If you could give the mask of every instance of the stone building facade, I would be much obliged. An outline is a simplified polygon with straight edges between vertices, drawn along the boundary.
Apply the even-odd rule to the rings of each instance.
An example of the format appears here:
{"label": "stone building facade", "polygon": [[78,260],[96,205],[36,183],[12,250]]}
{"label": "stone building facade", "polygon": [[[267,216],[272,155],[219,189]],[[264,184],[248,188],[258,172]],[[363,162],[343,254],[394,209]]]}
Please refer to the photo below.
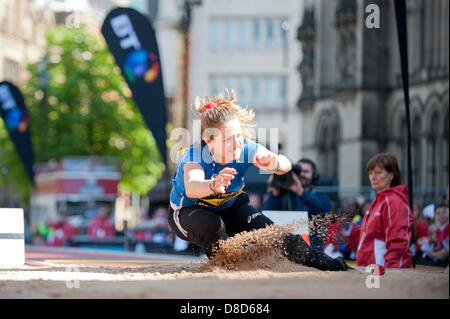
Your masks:
{"label": "stone building facade", "polygon": [[[399,50],[395,15],[394,2],[386,0],[335,0],[306,1],[302,24],[298,29],[297,37],[301,44],[304,56],[298,70],[303,84],[298,106],[302,114],[302,154],[315,160],[322,174],[336,179],[341,191],[348,187],[355,192],[370,185],[366,171],[366,163],[377,152],[391,152],[399,160],[405,184],[407,182],[406,123]],[[449,18],[449,0],[407,0],[408,41],[412,142],[412,157],[415,189],[421,201],[439,200],[448,185],[449,161],[448,153],[449,147],[448,123],[449,105],[449,51],[448,46]],[[371,12],[367,7],[374,3],[379,9],[379,28],[367,28],[366,21]]]}

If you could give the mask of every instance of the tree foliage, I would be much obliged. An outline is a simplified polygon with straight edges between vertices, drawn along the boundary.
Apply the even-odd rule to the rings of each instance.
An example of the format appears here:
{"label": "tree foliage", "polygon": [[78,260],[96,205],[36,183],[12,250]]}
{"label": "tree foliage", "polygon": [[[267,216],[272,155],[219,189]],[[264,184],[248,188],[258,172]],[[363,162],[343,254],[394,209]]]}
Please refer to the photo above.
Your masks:
{"label": "tree foliage", "polygon": [[[30,114],[32,140],[35,162],[46,162],[51,159],[59,159],[66,155],[89,156],[114,156],[120,159],[122,176],[120,187],[129,191],[145,193],[154,185],[165,169],[155,141],[150,131],[146,126],[139,111],[132,101],[131,93],[102,37],[94,37],[82,28],[67,29],[64,25],[46,31],[47,46],[45,51],[48,57],[47,70],[49,79],[45,95],[40,84],[41,70],[38,63],[28,65],[29,79],[20,89],[24,95]],[[0,164],[8,167],[8,182],[14,181],[17,189],[25,196],[29,196],[31,187],[26,179],[26,175],[7,133],[4,123],[0,123]]]}

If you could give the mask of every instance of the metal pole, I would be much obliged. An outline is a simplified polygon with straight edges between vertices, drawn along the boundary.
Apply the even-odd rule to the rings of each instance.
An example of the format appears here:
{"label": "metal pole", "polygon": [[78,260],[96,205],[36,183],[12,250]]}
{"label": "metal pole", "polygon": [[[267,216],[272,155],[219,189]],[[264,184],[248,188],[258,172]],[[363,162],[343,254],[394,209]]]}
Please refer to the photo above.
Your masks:
{"label": "metal pole", "polygon": [[[408,179],[409,199],[410,209],[413,210],[413,179],[411,159],[411,138],[410,115],[409,81],[408,61],[407,38],[407,17],[406,4],[405,0],[395,0],[395,10],[398,40],[400,52],[402,76],[403,80],[403,87],[405,104],[407,129],[407,148],[408,170]],[[415,268],[416,259],[414,242],[415,238],[414,228],[413,226],[411,240],[413,259],[413,267]]]}
{"label": "metal pole", "polygon": [[41,101],[40,112],[39,143],[39,149],[38,153],[39,157],[39,161],[45,161],[45,142],[47,127],[47,100],[48,78],[48,73],[47,69],[48,61],[48,57],[46,54],[40,62],[38,66],[39,70],[39,87],[43,92],[43,96]]}

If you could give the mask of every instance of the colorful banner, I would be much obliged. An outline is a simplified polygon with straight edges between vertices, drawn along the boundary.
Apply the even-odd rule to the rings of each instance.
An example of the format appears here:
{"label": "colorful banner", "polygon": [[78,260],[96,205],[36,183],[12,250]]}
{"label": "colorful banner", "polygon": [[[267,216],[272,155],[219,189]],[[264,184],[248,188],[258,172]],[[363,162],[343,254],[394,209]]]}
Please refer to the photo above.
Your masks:
{"label": "colorful banner", "polygon": [[4,121],[6,127],[20,157],[31,183],[34,185],[34,180],[33,165],[34,159],[31,141],[30,126],[30,121],[27,109],[22,95],[18,88],[11,83],[7,82],[0,82],[0,116]]}
{"label": "colorful banner", "polygon": [[116,8],[107,15],[101,30],[109,48],[122,72],[123,75],[133,94],[133,98],[140,110],[146,124],[153,134],[161,154],[161,158],[167,163],[166,158],[166,110],[165,99],[158,48],[153,28],[149,20],[144,16],[135,10],[128,8]]}

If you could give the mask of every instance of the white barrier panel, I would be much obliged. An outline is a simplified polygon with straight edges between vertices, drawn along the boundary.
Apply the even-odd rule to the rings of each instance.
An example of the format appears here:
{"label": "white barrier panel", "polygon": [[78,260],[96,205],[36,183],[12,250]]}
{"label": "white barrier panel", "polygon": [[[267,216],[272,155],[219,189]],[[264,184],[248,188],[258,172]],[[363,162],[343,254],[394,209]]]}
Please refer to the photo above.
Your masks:
{"label": "white barrier panel", "polygon": [[265,210],[261,212],[273,221],[277,225],[285,225],[291,223],[295,221],[299,222],[299,229],[295,233],[301,235],[305,234],[309,236],[309,226],[308,211],[281,211],[269,210]]}
{"label": "white barrier panel", "polygon": [[0,266],[8,265],[23,265],[25,261],[24,225],[24,214],[23,209],[9,208],[0,208]]}

